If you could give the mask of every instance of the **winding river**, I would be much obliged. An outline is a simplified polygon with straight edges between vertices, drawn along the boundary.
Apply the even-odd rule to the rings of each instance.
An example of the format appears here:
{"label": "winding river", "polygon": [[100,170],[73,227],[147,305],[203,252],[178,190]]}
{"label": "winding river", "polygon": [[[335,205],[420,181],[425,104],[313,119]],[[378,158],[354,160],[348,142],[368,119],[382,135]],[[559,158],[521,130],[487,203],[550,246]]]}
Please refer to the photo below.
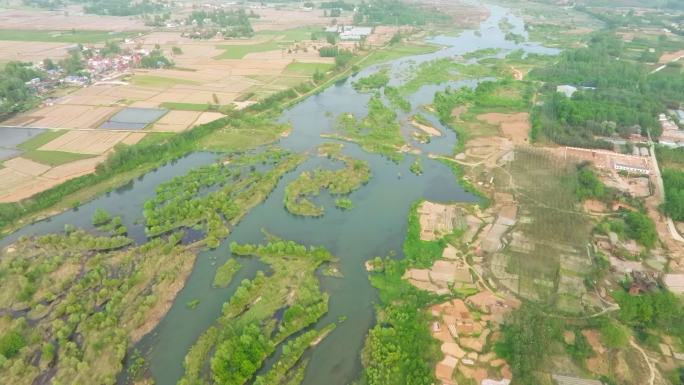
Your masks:
{"label": "winding river", "polygon": [[[328,160],[313,156],[294,171],[286,175],[267,199],[245,216],[219,248],[201,252],[186,285],[179,294],[171,309],[154,330],[136,346],[146,358],[150,374],[158,385],[174,385],[183,374],[183,357],[200,335],[219,318],[222,304],[228,300],[242,279],[252,277],[265,266],[254,259],[240,259],[242,266],[229,287],[222,289],[212,288],[215,269],[231,257],[228,246],[231,242],[258,243],[264,240],[262,229],[280,237],[309,245],[324,246],[340,259],[339,266],[344,278],[321,277],[323,290],[330,294],[329,312],[316,326],[325,325],[346,318],[335,330],[308,354],[310,361],[304,381],[306,385],[335,385],[348,384],[358,377],[362,368],[360,354],[366,333],[373,323],[376,293],[370,284],[364,266],[366,260],[395,251],[400,258],[409,207],[414,202],[421,199],[443,202],[474,202],[477,198],[464,191],[447,165],[428,158],[427,153],[451,156],[457,139],[454,132],[441,124],[436,117],[421,111],[444,134],[427,144],[413,144],[422,150],[423,175],[415,176],[408,170],[415,156],[408,155],[398,164],[365,152],[354,144],[346,143],[343,152],[351,157],[368,161],[374,176],[367,185],[351,194],[355,209],[345,212],[336,209],[330,196],[323,193],[317,201],[325,206],[326,212],[322,218],[304,218],[291,215],[283,208],[284,187],[303,171],[330,165]],[[339,114],[350,112],[361,118],[365,115],[370,95],[357,93],[350,85],[356,79],[389,67],[392,85],[400,85],[414,66],[423,62],[460,55],[486,48],[501,48],[500,56],[521,48],[527,53],[556,54],[556,50],[527,42],[519,44],[506,40],[498,24],[505,16],[512,25],[514,33],[527,36],[522,20],[501,7],[489,6],[491,16],[482,23],[478,31],[466,31],[457,36],[437,36],[428,40],[445,47],[435,53],[402,58],[392,62],[370,67],[285,111],[280,119],[293,125],[293,133],[278,144],[294,151],[315,153],[315,148],[326,141],[320,134],[332,133]],[[167,165],[76,209],[25,227],[0,242],[7,245],[21,235],[35,235],[60,231],[68,224],[93,230],[89,222],[95,209],[102,208],[114,215],[120,215],[137,243],[145,241],[142,212],[145,200],[152,198],[158,184],[195,167],[213,162],[216,156],[209,153],[194,153]],[[450,87],[475,87],[478,81],[460,81],[422,87],[408,98],[414,111],[398,114],[407,138],[411,129],[406,118],[417,112],[420,106],[431,102],[435,91]],[[200,305],[194,310],[187,309],[185,303],[199,299]]]}

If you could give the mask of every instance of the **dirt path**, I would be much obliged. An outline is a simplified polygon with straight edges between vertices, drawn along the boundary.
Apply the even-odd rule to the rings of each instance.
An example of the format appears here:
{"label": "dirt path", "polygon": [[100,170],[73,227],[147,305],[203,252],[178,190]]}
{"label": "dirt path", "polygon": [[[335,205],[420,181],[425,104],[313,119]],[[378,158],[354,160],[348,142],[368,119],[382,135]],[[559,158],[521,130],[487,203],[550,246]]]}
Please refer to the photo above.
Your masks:
{"label": "dirt path", "polygon": [[644,358],[645,361],[649,368],[650,372],[649,385],[654,385],[655,380],[656,370],[650,360],[646,353],[639,345],[635,343],[633,339],[630,339],[630,345],[640,352]]}

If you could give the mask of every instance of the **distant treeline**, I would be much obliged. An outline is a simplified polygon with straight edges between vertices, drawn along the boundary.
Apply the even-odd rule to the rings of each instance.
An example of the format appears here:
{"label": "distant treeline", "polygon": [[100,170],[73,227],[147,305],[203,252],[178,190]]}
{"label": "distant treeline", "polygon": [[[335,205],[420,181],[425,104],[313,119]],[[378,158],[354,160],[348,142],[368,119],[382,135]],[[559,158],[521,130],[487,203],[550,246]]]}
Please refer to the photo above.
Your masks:
{"label": "distant treeline", "polygon": [[75,2],[84,4],[83,8],[85,13],[100,15],[121,16],[127,16],[143,14],[156,13],[161,12],[165,7],[163,3],[147,0],[136,1],[130,0],[71,0]]}
{"label": "distant treeline", "polygon": [[377,0],[369,2],[361,2],[358,6],[357,11],[354,15],[354,23],[378,24],[395,25],[423,25],[433,22],[446,22],[450,21],[450,17],[436,10],[425,8],[414,4],[410,4],[394,0]]}
{"label": "distant treeline", "polygon": [[[656,139],[663,132],[656,117],[669,107],[678,106],[684,95],[684,78],[680,74],[667,71],[650,74],[650,69],[643,63],[632,61],[625,57],[627,52],[622,41],[611,32],[604,32],[591,37],[587,47],[569,50],[560,55],[559,60],[550,66],[532,71],[531,78],[545,82],[543,104],[534,109],[532,121],[533,127],[532,134],[533,140],[542,135],[559,144],[595,148],[611,148],[612,144],[594,137],[619,135],[625,137],[633,133],[650,134]],[[571,98],[556,92],[557,85],[572,85],[579,89]]]}
{"label": "distant treeline", "polygon": [[249,18],[259,18],[259,15],[251,11],[248,13],[243,9],[237,10],[216,10],[208,12],[206,11],[193,11],[191,15],[187,17],[187,23],[190,24],[194,23],[197,27],[203,27],[207,24],[206,20],[210,21],[212,25],[221,29],[224,37],[247,37],[252,36],[254,32]]}
{"label": "distant treeline", "polygon": [[0,72],[0,95],[3,95],[0,99],[0,119],[4,119],[11,115],[25,110],[34,106],[38,99],[32,91],[27,87],[25,83],[32,79],[44,77],[44,73],[32,69],[30,63],[25,63],[14,61],[6,64]]}

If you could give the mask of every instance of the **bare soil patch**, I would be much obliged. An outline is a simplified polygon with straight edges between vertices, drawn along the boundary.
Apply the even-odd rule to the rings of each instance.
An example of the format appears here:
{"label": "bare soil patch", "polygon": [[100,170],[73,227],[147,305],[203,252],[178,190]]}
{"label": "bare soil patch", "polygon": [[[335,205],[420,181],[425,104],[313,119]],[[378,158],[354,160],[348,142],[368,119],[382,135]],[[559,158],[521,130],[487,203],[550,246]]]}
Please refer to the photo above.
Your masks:
{"label": "bare soil patch", "polygon": [[528,142],[529,132],[531,127],[529,121],[529,114],[527,113],[508,114],[494,113],[488,113],[486,114],[478,115],[477,119],[492,125],[498,125],[500,128],[504,136],[508,138],[515,144],[525,144]]}
{"label": "bare soil patch", "polygon": [[411,119],[410,122],[411,124],[422,131],[428,135],[433,136],[442,136],[442,133],[437,129],[431,126],[420,123],[414,119]]}
{"label": "bare soil patch", "polygon": [[[27,159],[21,157],[17,157],[4,162],[4,166],[13,170],[19,173],[28,175],[33,176],[37,176],[42,174],[51,168],[47,165],[46,165]],[[6,183],[4,179],[2,183]]]}
{"label": "bare soil patch", "polygon": [[170,111],[163,117],[153,125],[152,129],[153,131],[174,132],[181,132],[186,130],[191,127],[193,123],[197,120],[202,113],[194,111]]}
{"label": "bare soil patch", "polygon": [[665,64],[667,63],[678,59],[684,57],[684,50],[680,50],[678,51],[665,53],[660,57],[659,62],[661,64]]}
{"label": "bare soil patch", "polygon": [[59,151],[76,153],[97,155],[102,154],[112,148],[117,144],[125,139],[130,134],[127,132],[106,131],[100,130],[74,130],[68,132],[52,141],[42,146],[39,150],[52,151]]}

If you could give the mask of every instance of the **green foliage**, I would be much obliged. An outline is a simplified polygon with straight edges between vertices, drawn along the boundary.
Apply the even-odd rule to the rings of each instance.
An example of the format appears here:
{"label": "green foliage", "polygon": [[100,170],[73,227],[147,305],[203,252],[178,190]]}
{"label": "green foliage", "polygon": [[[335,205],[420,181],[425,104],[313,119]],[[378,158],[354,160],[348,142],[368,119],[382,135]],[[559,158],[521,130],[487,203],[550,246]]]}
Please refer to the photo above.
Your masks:
{"label": "green foliage", "polygon": [[145,0],[147,1],[119,0],[80,0],[78,1],[87,3],[83,7],[83,11],[86,13],[99,15],[122,16],[128,16],[153,13],[159,12],[163,10],[164,5],[160,2]]}
{"label": "green foliage", "polygon": [[[155,198],[146,202],[144,206],[144,214],[146,221],[146,233],[151,236],[162,234],[180,227],[202,224],[202,229],[206,231],[210,248],[217,246],[219,240],[228,234],[227,224],[237,222],[251,207],[265,198],[275,186],[281,175],[296,166],[303,160],[302,156],[291,154],[282,150],[272,149],[259,154],[236,157],[228,164],[218,163],[194,169],[187,173],[157,186]],[[271,168],[265,172],[252,172],[250,168],[260,163]],[[214,191],[206,192],[209,188]]]}
{"label": "green foliage", "polygon": [[346,135],[346,139],[359,143],[363,149],[369,152],[378,153],[392,160],[397,161],[401,159],[402,155],[396,151],[406,143],[400,131],[400,126],[396,119],[396,113],[391,109],[384,105],[379,97],[375,96],[370,99],[368,107],[369,109],[368,115],[363,119],[359,121],[351,114],[343,114],[340,118],[338,124],[343,130]]}
{"label": "green foliage", "polygon": [[44,145],[64,134],[68,131],[66,130],[50,130],[41,133],[18,145],[17,148],[27,151],[35,150]]}
{"label": "green foliage", "polygon": [[532,305],[525,303],[521,307],[510,313],[501,328],[503,339],[495,345],[495,350],[498,356],[506,360],[510,366],[513,374],[513,384],[530,384],[539,383],[538,372],[548,361],[553,351],[553,343],[561,338],[562,324],[558,318],[548,316],[541,310]]}
{"label": "green foliage", "polygon": [[[650,68],[643,64],[632,62],[625,57],[629,52],[623,44],[622,40],[609,32],[593,35],[587,47],[569,50],[561,54],[559,61],[548,66],[531,72],[533,78],[546,82],[544,104],[536,109],[541,130],[546,137],[559,144],[587,147],[609,148],[613,145],[594,136],[628,135],[635,132],[645,135],[649,132],[656,139],[662,131],[655,117],[669,106],[679,103],[684,89],[684,80],[681,76],[668,74],[664,71],[649,75]],[[555,90],[556,86],[564,84],[591,87],[577,92],[569,99]]]}
{"label": "green foliage", "polygon": [[336,46],[328,46],[324,47],[319,48],[319,55],[322,57],[335,57],[337,56],[339,52],[339,48]]}
{"label": "green foliage", "polygon": [[258,18],[258,15],[252,11],[249,15],[244,9],[231,10],[219,9],[210,11],[200,10],[193,10],[186,20],[187,24],[196,26],[201,32],[189,35],[192,37],[210,38],[220,32],[224,38],[250,37],[254,35],[254,31],[249,18]]}
{"label": "green foliage", "polygon": [[420,157],[416,157],[415,161],[411,164],[410,169],[411,172],[416,175],[420,175],[423,173],[423,169],[421,159]]}
{"label": "green foliage", "polygon": [[149,55],[142,58],[140,65],[144,68],[165,68],[173,66],[173,62],[169,59],[165,57],[162,51],[158,49],[154,49],[156,50],[151,51]]}
{"label": "green foliage", "polygon": [[6,358],[12,358],[17,355],[22,348],[26,346],[26,341],[23,335],[17,331],[9,331],[3,335],[0,339],[0,355]]}
{"label": "green foliage", "polygon": [[391,105],[405,112],[409,112],[411,110],[411,106],[410,102],[402,97],[398,89],[394,87],[388,86],[386,85],[383,91],[388,100],[390,101]]}
{"label": "green foliage", "polygon": [[627,332],[624,327],[616,323],[609,320],[605,320],[602,324],[600,328],[601,338],[603,343],[608,347],[612,349],[618,349],[622,348],[626,346],[629,340],[629,336]]}
{"label": "green foliage", "polygon": [[340,209],[345,210],[351,210],[353,207],[353,202],[348,198],[337,198],[335,201],[335,206]]}
{"label": "green foliage", "polygon": [[366,77],[360,79],[353,83],[353,88],[358,91],[363,92],[369,92],[384,87],[388,84],[390,79],[386,69],[377,72]]}
{"label": "green foliage", "polygon": [[582,334],[580,329],[572,330],[574,337],[574,342],[571,344],[565,344],[565,349],[567,353],[571,356],[575,363],[577,363],[581,366],[585,366],[585,360],[591,357],[595,354],[593,350],[586,337]]}
{"label": "green foliage", "polygon": [[671,293],[663,290],[654,292],[650,292],[636,296],[631,296],[624,290],[613,292],[612,296],[618,303],[620,307],[619,316],[620,321],[635,328],[642,328],[657,329],[662,331],[667,334],[674,335],[684,342],[684,325],[681,321],[684,316],[684,307],[681,300],[676,297]]}
{"label": "green foliage", "polygon": [[28,109],[36,105],[37,99],[33,93],[24,83],[36,77],[41,77],[42,74],[30,68],[27,64],[15,61],[11,61],[5,65],[2,71],[0,71],[0,95],[2,95],[2,100],[0,100],[0,119],[5,119],[11,115]]}
{"label": "green foliage", "polygon": [[684,171],[672,169],[665,169],[662,171],[662,175],[665,191],[665,201],[662,207],[666,214],[676,221],[684,221]]}
{"label": "green foliage", "polygon": [[199,299],[195,299],[186,303],[186,307],[191,310],[192,310],[196,309],[199,305],[200,304],[200,300]]}
{"label": "green foliage", "polygon": [[446,245],[443,240],[437,241],[424,241],[420,239],[420,224],[418,212],[418,208],[421,202],[415,202],[411,207],[408,216],[408,223],[407,234],[403,246],[404,255],[412,266],[427,267],[431,266],[437,259],[441,258],[443,250]]}
{"label": "green foliage", "polygon": [[446,23],[450,21],[450,17],[439,11],[417,5],[395,0],[372,0],[374,1],[360,3],[354,16],[354,23],[380,24],[383,25],[423,25],[430,23],[442,22]]}
{"label": "green foliage", "polygon": [[626,226],[626,234],[629,238],[634,239],[647,248],[652,248],[658,240],[658,234],[653,221],[648,215],[640,212],[631,211],[624,215],[624,219]]}
{"label": "green foliage", "polygon": [[343,69],[347,67],[351,62],[354,58],[354,54],[351,51],[343,49],[339,50],[335,56],[335,64],[337,69]]}
{"label": "green foliage", "polygon": [[95,226],[101,226],[106,224],[110,222],[111,221],[111,217],[109,213],[102,209],[96,209],[93,215],[92,220],[92,224]]}
{"label": "green foliage", "polygon": [[237,385],[244,384],[256,371],[260,367],[260,362],[274,350],[274,348],[257,324],[250,324],[243,328],[235,330],[229,329],[223,332],[229,336],[217,346],[216,351],[211,361],[211,366],[214,382],[226,385]]}
{"label": "green foliage", "polygon": [[219,287],[223,288],[227,287],[230,283],[235,273],[239,270],[241,266],[239,262],[235,259],[228,259],[223,265],[218,268],[214,278],[214,287]]}
{"label": "green foliage", "polygon": [[579,200],[583,200],[592,198],[597,199],[602,199],[605,194],[605,185],[601,182],[588,164],[580,164],[578,167],[578,183],[576,191],[576,194]]}
{"label": "green foliage", "polygon": [[[371,171],[367,162],[352,159],[338,154],[334,157],[345,162],[345,167],[334,171],[330,170],[318,169],[312,172],[304,172],[301,174],[285,188],[284,201],[285,207],[289,212],[297,215],[312,216],[320,216],[324,214],[324,207],[315,205],[309,198],[319,195],[322,189],[327,189],[332,195],[346,195],[359,188],[370,180],[371,176]],[[340,203],[344,204],[347,202],[341,201]]]}

